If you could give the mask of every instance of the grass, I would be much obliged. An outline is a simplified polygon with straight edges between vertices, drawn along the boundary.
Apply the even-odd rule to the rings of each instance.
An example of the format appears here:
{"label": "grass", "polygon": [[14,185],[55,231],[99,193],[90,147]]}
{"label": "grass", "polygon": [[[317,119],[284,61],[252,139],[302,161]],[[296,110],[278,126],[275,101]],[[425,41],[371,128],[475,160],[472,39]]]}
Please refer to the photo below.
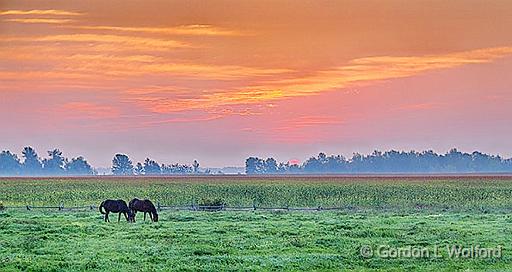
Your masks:
{"label": "grass", "polygon": [[[512,179],[507,177],[423,178],[335,178],[331,177],[255,178],[174,178],[4,179],[0,179],[0,201],[7,209],[0,211],[0,271],[218,271],[233,270],[338,271],[342,270],[403,271],[419,270],[426,271],[512,271],[512,187]],[[159,223],[142,222],[142,215],[134,225],[123,222],[104,223],[98,211],[65,212],[54,210],[34,210],[12,209],[8,207],[39,204],[54,205],[63,202],[68,206],[97,204],[107,198],[122,198],[126,200],[136,196],[149,198],[166,204],[177,205],[220,199],[228,205],[251,205],[256,202],[259,207],[288,205],[297,207],[338,206],[342,211],[303,212],[247,211],[211,212],[161,211]],[[363,257],[359,252],[368,245],[375,253],[380,245],[396,248],[420,247],[432,250],[438,245],[443,257],[403,258]],[[501,258],[450,258],[445,247],[450,245],[490,247],[504,246]]]}
{"label": "grass", "polygon": [[[469,270],[512,270],[512,216],[505,214],[446,213],[438,215],[422,214],[347,213],[335,212],[162,212],[160,223],[140,222],[133,224],[122,222],[103,223],[101,215],[91,212],[48,212],[8,211],[0,214],[0,271],[155,271],[199,270],[208,271],[233,270],[279,270],[296,271],[325,270],[387,270],[398,271],[421,270]],[[453,244],[466,246],[477,245],[490,247],[505,246],[502,258],[478,259],[450,259],[447,254],[442,258],[408,258],[388,259],[376,257],[365,258],[360,255],[360,248],[365,245],[377,248],[380,244],[395,247],[417,246],[433,248]]]}

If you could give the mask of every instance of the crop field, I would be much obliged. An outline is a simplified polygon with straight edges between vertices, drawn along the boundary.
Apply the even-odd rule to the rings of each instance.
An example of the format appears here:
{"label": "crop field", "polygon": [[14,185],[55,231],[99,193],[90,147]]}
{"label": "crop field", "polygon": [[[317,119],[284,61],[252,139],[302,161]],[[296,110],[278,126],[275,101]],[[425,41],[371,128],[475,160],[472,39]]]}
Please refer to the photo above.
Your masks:
{"label": "crop field", "polygon": [[415,211],[419,210],[440,211],[512,211],[512,177],[350,177],[227,177],[185,177],[157,178],[145,177],[117,178],[113,177],[97,178],[9,178],[0,179],[0,200],[5,206],[48,205],[56,206],[62,203],[66,206],[99,205],[101,201],[108,198],[115,199],[147,198],[164,205],[187,206],[205,199],[222,199],[227,206],[286,207],[335,207],[348,210],[366,210]]}
{"label": "crop field", "polygon": [[[199,270],[208,271],[231,270],[284,270],[293,271],[316,270],[367,270],[392,271],[429,270],[499,271],[512,270],[512,178],[508,177],[231,177],[130,178],[0,178],[0,201],[5,209],[0,212],[0,271],[156,271]],[[307,211],[265,210],[208,212],[164,210],[160,212],[160,222],[142,222],[141,214],[135,224],[110,219],[112,223],[105,223],[97,210],[61,211],[54,209],[27,210],[20,207],[27,205],[51,205],[78,206],[97,205],[106,198],[129,200],[134,197],[148,198],[165,205],[182,206],[200,202],[205,199],[220,199],[229,207],[243,206],[270,207],[324,207],[325,211]],[[456,245],[465,248],[474,247],[500,249],[500,255],[484,256],[451,256],[449,248]],[[380,249],[426,248],[430,253],[439,248],[439,255],[391,257]],[[370,255],[361,252],[366,248],[373,250]]]}

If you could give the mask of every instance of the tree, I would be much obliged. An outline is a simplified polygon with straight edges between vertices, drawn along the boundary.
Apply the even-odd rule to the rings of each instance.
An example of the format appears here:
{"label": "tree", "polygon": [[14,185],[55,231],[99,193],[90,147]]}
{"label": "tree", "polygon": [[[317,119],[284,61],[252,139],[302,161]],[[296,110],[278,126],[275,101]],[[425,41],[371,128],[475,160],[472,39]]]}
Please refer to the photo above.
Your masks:
{"label": "tree", "polygon": [[72,175],[93,175],[94,171],[89,163],[81,156],[80,156],[76,158],[73,158],[70,162],[66,162],[65,167],[66,173]]}
{"label": "tree", "polygon": [[253,174],[260,174],[264,172],[264,164],[262,160],[256,157],[250,157],[246,159],[246,174],[250,175]]}
{"label": "tree", "polygon": [[135,175],[143,175],[144,173],[144,169],[143,165],[139,162],[136,164],[136,168],[135,166],[134,171]]}
{"label": "tree", "polygon": [[264,171],[265,173],[274,174],[278,172],[278,166],[277,161],[273,158],[267,158],[264,163]]}
{"label": "tree", "polygon": [[49,158],[48,159],[44,159],[42,163],[43,165],[43,170],[48,174],[58,175],[63,174],[64,170],[64,167],[66,163],[66,158],[62,157],[62,152],[58,149],[53,149],[55,150],[48,151]]}
{"label": "tree", "polygon": [[197,160],[194,160],[192,167],[193,165],[193,171],[196,175],[199,171],[199,167],[200,165]]}
{"label": "tree", "polygon": [[19,159],[16,154],[14,154],[9,151],[2,151],[0,154],[0,175],[19,175],[20,173],[21,168],[21,164]]}
{"label": "tree", "polygon": [[[322,164],[320,160],[314,157],[312,157],[305,161],[303,167],[304,167],[304,171],[309,172],[320,172],[322,167]],[[322,152],[321,154],[323,154]]]}
{"label": "tree", "polygon": [[162,174],[161,168],[157,162],[148,158],[146,158],[143,168],[144,170],[144,174],[147,175],[158,175]]}
{"label": "tree", "polygon": [[115,175],[132,175],[133,173],[133,166],[131,161],[130,161],[128,156],[123,154],[116,154],[113,159],[112,164],[112,173]]}
{"label": "tree", "polygon": [[25,147],[22,152],[23,158],[24,158],[24,162],[22,164],[22,170],[25,175],[36,175],[41,173],[42,169],[42,165],[37,153],[32,147]]}

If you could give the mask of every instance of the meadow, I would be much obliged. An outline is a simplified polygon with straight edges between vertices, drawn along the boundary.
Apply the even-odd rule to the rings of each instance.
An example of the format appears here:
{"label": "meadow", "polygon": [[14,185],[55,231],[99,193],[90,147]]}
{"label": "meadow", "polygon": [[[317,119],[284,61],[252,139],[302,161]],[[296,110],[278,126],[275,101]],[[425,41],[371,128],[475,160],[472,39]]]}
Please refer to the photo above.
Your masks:
{"label": "meadow", "polygon": [[[359,270],[394,271],[427,270],[501,271],[512,270],[512,208],[512,179],[508,177],[380,177],[231,177],[161,178],[48,178],[0,179],[0,201],[8,208],[0,212],[0,271],[156,271],[285,270],[289,271],[320,270],[324,271]],[[86,205],[97,204],[105,198],[121,198],[128,200],[135,196],[149,198],[167,205],[185,205],[205,199],[221,198],[227,206],[292,207],[336,207],[340,209],[325,211],[274,211],[268,210],[207,212],[166,210],[160,212],[159,223],[143,222],[140,217],[136,224],[124,222],[103,223],[101,214],[95,210],[72,211],[11,209],[12,206],[57,204],[74,205]],[[448,254],[447,245],[490,247],[503,247],[502,256],[485,258],[466,257],[454,258]],[[442,250],[440,256],[387,258],[375,253],[380,246],[395,248],[419,247],[431,250],[438,247]],[[370,247],[375,254],[363,256],[360,249]]]}

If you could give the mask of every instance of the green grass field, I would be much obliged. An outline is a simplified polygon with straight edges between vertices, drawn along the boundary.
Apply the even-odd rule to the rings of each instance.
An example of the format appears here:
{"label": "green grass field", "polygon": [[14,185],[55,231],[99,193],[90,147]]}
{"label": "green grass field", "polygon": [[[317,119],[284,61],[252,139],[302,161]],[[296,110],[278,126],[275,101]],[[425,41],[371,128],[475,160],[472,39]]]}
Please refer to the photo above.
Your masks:
{"label": "green grass field", "polygon": [[[6,209],[0,213],[0,271],[152,271],[201,270],[208,271],[231,270],[284,270],[293,271],[316,270],[371,270],[394,271],[427,270],[501,271],[512,270],[512,217],[509,212],[512,206],[512,179],[504,177],[481,178],[264,178],[114,179],[0,179],[0,201],[6,206],[46,204],[84,205],[95,204],[106,198],[148,197],[169,205],[182,205],[205,198],[221,198],[229,205],[246,205],[255,202],[261,207],[288,205],[300,207],[342,207],[339,211],[304,212],[274,211],[225,211],[217,212],[161,211],[159,223],[142,222],[141,218],[133,225],[125,221],[104,223],[98,211],[61,212],[54,210],[40,210]],[[451,258],[446,245],[475,246],[490,248],[503,247],[501,256],[486,258]],[[433,250],[439,246],[439,256],[387,258],[379,252],[379,246],[386,248],[419,248]],[[373,256],[361,256],[361,248],[373,248]]]}

